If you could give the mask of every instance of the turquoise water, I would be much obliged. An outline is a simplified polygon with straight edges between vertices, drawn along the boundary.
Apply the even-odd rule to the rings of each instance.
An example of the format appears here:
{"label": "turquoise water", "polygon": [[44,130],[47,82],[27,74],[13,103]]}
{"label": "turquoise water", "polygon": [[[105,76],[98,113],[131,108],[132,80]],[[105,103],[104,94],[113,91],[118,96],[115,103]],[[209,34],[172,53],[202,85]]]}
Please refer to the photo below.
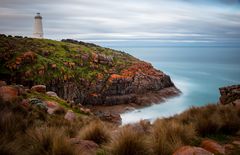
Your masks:
{"label": "turquoise water", "polygon": [[126,113],[121,115],[123,124],[135,122],[139,121],[141,119],[146,119],[153,120],[159,117],[167,117],[181,112],[192,106],[202,106],[209,103],[214,103],[218,102],[219,94],[218,88],[223,86],[235,84],[240,84],[240,48],[220,47],[165,47],[133,48],[112,47],[126,52],[142,60],[150,62],[156,68],[163,71],[170,76],[175,85],[183,92],[180,96],[168,99],[163,103]]}

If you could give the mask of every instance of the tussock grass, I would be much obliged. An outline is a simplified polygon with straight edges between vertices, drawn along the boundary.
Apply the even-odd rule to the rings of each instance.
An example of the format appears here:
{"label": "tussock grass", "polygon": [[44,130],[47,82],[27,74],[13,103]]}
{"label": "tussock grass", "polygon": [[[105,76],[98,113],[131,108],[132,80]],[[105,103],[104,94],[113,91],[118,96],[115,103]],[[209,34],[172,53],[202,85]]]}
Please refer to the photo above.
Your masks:
{"label": "tussock grass", "polygon": [[[96,154],[129,155],[147,155],[149,154],[164,155],[172,154],[178,147],[185,145],[198,145],[201,139],[207,137],[216,137],[234,135],[240,128],[240,110],[230,105],[220,105],[212,104],[202,107],[193,107],[178,115],[169,118],[157,119],[152,125],[147,121],[140,121],[139,124],[132,124],[119,128],[115,127],[110,124],[101,122],[95,117],[86,117],[83,115],[79,115],[78,119],[72,122],[64,119],[64,111],[62,108],[57,115],[48,115],[45,111],[34,106],[30,106],[27,110],[19,105],[17,101],[12,103],[4,103],[0,100],[0,111],[1,115],[0,120],[0,154],[13,155],[17,154],[32,155],[44,154],[49,155],[71,155],[76,154],[75,148],[76,146],[69,144],[69,139],[79,136],[81,139],[94,141],[96,143],[101,146]],[[114,128],[115,132],[111,132]],[[79,155],[81,152],[77,152]]]}
{"label": "tussock grass", "polygon": [[154,122],[153,127],[153,131],[151,136],[152,142],[151,140],[154,153],[158,155],[165,155],[172,154],[178,147],[189,144],[196,138],[196,134],[194,126],[190,124],[188,125],[184,125],[173,119],[168,120],[166,119],[159,119]]}
{"label": "tussock grass", "polygon": [[110,139],[110,135],[108,130],[104,125],[102,122],[98,121],[94,121],[92,122],[87,125],[81,130],[79,134],[80,138],[84,139],[85,140],[89,140],[93,141],[98,144],[102,144],[107,143]]}
{"label": "tussock grass", "polygon": [[178,120],[178,121],[184,124],[193,124],[196,129],[197,133],[201,136],[205,136],[215,134],[233,134],[239,130],[240,128],[240,123],[239,110],[235,108],[230,105],[221,105],[209,104],[209,105],[202,107],[193,107],[181,114],[174,117]]}
{"label": "tussock grass", "polygon": [[57,129],[62,129],[65,135],[71,138],[73,138],[77,136],[79,131],[84,125],[84,123],[80,116],[73,122],[69,121],[65,119],[64,118],[62,115],[55,115],[53,116],[47,120],[46,125],[50,127],[59,128]]}
{"label": "tussock grass", "polygon": [[111,141],[108,147],[109,149],[110,154],[115,155],[146,155],[150,154],[150,150],[146,141],[143,135],[138,132],[137,132],[132,128],[129,126],[125,126],[127,127],[123,127]]}
{"label": "tussock grass", "polygon": [[67,141],[67,137],[65,136],[64,135],[63,131],[55,128],[47,127],[43,127],[41,128],[37,128],[31,129],[27,131],[27,135],[26,139],[28,142],[30,147],[27,148],[30,148],[26,151],[30,154],[41,155],[39,154],[52,155],[75,155],[76,153],[75,148]]}

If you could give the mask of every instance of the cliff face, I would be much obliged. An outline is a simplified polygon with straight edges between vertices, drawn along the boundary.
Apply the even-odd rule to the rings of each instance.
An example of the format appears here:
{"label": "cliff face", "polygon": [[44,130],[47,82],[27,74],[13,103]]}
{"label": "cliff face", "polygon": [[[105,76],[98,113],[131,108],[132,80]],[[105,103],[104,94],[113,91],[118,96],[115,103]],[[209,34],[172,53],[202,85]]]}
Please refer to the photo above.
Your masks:
{"label": "cliff face", "polygon": [[152,65],[143,61],[138,60],[130,55],[123,52],[101,47],[96,45],[70,40],[56,41],[44,39],[38,39],[14,37],[0,35],[0,79],[12,83],[22,84],[29,87],[36,84],[42,84],[46,85],[48,90],[55,91],[60,97],[76,103],[87,104],[111,104],[134,103],[140,102],[139,98],[143,97],[152,92],[157,92],[169,87],[173,87],[171,95],[177,93],[178,91],[174,86],[169,76],[158,70],[154,69]]}

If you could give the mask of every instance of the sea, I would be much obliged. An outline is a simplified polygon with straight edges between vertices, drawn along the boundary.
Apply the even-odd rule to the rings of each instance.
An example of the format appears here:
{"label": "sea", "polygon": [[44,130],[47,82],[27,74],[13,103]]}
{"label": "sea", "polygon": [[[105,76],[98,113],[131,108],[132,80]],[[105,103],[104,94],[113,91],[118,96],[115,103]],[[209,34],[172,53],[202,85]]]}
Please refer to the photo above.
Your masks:
{"label": "sea", "polygon": [[237,84],[240,84],[240,47],[121,47],[115,46],[111,48],[123,51],[132,55],[142,60],[149,62],[157,69],[162,71],[170,76],[176,87],[180,89],[182,93],[178,96],[166,99],[165,102],[158,104],[154,104],[148,107],[121,114],[123,124],[138,122],[139,120],[146,119],[153,121],[158,118],[168,117],[180,113],[193,106],[203,106],[210,103],[216,104],[219,100],[220,95],[219,92],[219,88],[225,86]]}

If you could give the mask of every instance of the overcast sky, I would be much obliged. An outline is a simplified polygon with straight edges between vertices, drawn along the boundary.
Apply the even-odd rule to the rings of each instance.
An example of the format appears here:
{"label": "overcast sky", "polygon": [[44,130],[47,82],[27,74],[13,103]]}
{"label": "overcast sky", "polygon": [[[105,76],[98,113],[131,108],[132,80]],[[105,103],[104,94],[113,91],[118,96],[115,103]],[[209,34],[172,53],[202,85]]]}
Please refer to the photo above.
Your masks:
{"label": "overcast sky", "polygon": [[98,43],[99,42],[109,42],[114,43],[125,42],[129,42],[149,44],[211,44],[232,44],[236,45],[240,44],[240,0],[118,0],[30,0],[0,0],[0,33],[15,35],[32,36],[34,17],[36,12],[40,12],[43,17],[44,34],[46,38],[55,39],[69,38]]}

